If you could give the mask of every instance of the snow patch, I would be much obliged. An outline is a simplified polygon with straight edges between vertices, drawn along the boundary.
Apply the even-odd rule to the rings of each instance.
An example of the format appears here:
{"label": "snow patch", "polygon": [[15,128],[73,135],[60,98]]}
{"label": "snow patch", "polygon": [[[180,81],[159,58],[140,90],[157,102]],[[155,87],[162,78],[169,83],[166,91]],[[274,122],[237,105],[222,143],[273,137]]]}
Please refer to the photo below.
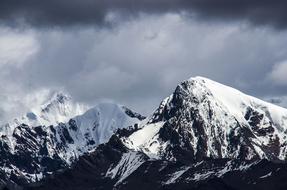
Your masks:
{"label": "snow patch", "polygon": [[266,178],[272,175],[272,172],[269,172],[269,173],[258,178],[260,178],[261,179]]}
{"label": "snow patch", "polygon": [[139,167],[140,167],[143,162],[145,161],[141,154],[138,153],[133,151],[129,151],[131,152],[125,153],[123,154],[120,161],[119,162],[114,168],[110,168],[107,172],[105,177],[109,177],[113,179],[117,177],[118,179],[117,183],[114,185],[116,186],[120,184],[121,183]]}
{"label": "snow patch", "polygon": [[172,174],[170,179],[165,182],[164,184],[168,184],[166,185],[170,184],[175,183],[177,179],[181,177],[189,168],[190,170],[190,167],[183,167],[182,169]]}

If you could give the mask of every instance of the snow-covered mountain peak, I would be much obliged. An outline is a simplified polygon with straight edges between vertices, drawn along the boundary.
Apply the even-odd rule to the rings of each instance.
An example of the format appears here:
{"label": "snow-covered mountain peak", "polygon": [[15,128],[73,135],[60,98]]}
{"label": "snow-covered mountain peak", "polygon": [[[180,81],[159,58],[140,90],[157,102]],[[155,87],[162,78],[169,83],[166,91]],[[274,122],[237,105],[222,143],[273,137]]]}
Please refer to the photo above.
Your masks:
{"label": "snow-covered mountain peak", "polygon": [[44,125],[56,125],[59,123],[63,123],[68,122],[69,119],[78,115],[82,114],[90,107],[86,105],[81,103],[77,103],[73,101],[72,97],[68,94],[61,92],[55,92],[52,96],[41,105],[32,109],[32,110],[25,115],[15,120],[16,125],[18,125],[24,123],[31,126]]}
{"label": "snow-covered mountain peak", "polygon": [[[141,150],[152,157],[157,156],[172,159],[176,159],[186,157],[190,160],[199,160],[205,157],[220,158],[235,158],[252,159],[261,158],[286,160],[287,146],[286,142],[287,136],[287,110],[283,108],[263,101],[254,97],[245,94],[233,88],[221,84],[206,78],[200,77],[195,77],[182,82],[176,88],[173,94],[163,100],[159,107],[150,118],[151,118],[141,129],[137,131],[128,138],[123,140],[126,145],[132,149]],[[147,137],[147,139],[139,141],[137,136]]]}
{"label": "snow-covered mountain peak", "polygon": [[29,112],[1,126],[0,127],[0,133],[6,135],[11,136],[15,128],[21,124],[25,124],[32,127],[40,126],[44,126],[57,125],[60,123],[64,123],[68,122],[71,118],[82,114],[89,109],[88,105],[82,103],[74,102],[70,95],[66,93],[62,92],[54,92],[50,97],[49,95],[45,101],[39,105],[34,105]]}
{"label": "snow-covered mountain peak", "polygon": [[65,104],[70,101],[72,101],[72,97],[68,94],[61,91],[57,92],[54,92],[48,100],[41,105],[41,107],[43,111],[46,110],[48,111],[49,107],[54,105],[55,104]]}
{"label": "snow-covered mountain peak", "polygon": [[19,120],[15,120],[14,123],[5,125],[0,128],[0,154],[0,172],[5,170],[8,175],[25,176],[25,179],[31,182],[40,179],[52,171],[67,167],[76,161],[80,156],[93,150],[100,144],[108,142],[111,136],[119,129],[128,128],[141,121],[144,117],[137,113],[121,105],[110,103],[100,103],[89,109],[84,111],[76,106],[81,106],[75,103],[67,96],[61,94],[57,94],[46,104],[41,108],[28,113]]}
{"label": "snow-covered mountain peak", "polygon": [[132,126],[140,121],[140,119],[136,117],[129,116],[126,112],[126,108],[120,105],[112,103],[100,103],[95,106],[87,111],[83,114],[72,118],[75,122],[79,130],[84,134],[95,141],[96,144],[106,143],[112,135],[117,129],[126,128]]}

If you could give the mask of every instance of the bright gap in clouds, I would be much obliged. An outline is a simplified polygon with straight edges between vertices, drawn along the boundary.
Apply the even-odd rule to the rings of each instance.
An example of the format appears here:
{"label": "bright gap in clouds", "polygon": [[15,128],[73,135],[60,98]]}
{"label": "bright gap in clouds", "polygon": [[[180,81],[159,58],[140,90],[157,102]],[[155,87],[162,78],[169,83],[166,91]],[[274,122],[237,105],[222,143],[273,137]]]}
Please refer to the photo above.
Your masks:
{"label": "bright gap in clouds", "polygon": [[287,61],[285,61],[275,64],[269,76],[272,81],[276,84],[278,85],[282,85],[282,87],[286,86],[287,84]]}
{"label": "bright gap in clouds", "polygon": [[269,96],[280,96],[286,94],[287,90],[278,86],[276,81],[270,79],[270,74],[276,65],[287,58],[287,39],[286,33],[273,31],[264,27],[254,28],[242,22],[232,23],[217,23],[201,22],[176,14],[167,14],[162,16],[149,16],[145,15],[135,20],[131,20],[113,28],[104,28],[100,29],[91,27],[75,28],[70,30],[50,29],[23,29],[23,31],[16,31],[12,29],[1,28],[0,47],[0,57],[1,63],[0,78],[1,82],[0,87],[1,92],[0,101],[0,119],[12,118],[38,104],[52,91],[59,89],[69,92],[75,100],[87,103],[91,105],[98,101],[114,101],[128,106],[148,115],[159,103],[165,97],[171,93],[179,82],[192,76],[201,75],[232,86],[246,92],[260,97]]}
{"label": "bright gap in clouds", "polygon": [[6,65],[7,64],[11,64],[15,66],[20,66],[26,62],[31,57],[36,54],[39,49],[39,45],[37,39],[36,41],[35,36],[33,32],[29,31],[22,32],[18,31],[14,31],[10,29],[4,28],[0,29],[0,66]]}

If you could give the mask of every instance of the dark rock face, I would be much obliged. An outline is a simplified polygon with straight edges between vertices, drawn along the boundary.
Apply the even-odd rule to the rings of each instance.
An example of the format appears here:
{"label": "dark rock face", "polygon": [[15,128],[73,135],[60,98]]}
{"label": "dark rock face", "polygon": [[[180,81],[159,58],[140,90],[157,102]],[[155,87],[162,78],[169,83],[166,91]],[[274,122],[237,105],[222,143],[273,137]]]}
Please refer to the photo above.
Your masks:
{"label": "dark rock face", "polygon": [[3,137],[1,138],[0,155],[0,166],[5,167],[11,170],[11,178],[13,182],[20,185],[24,184],[29,183],[25,177],[18,174],[19,170],[27,173],[34,174],[43,173],[44,175],[50,172],[53,172],[59,169],[66,168],[67,166],[66,162],[60,158],[56,152],[53,154],[49,154],[48,151],[47,146],[51,143],[51,139],[45,131],[43,131],[41,127],[30,128],[29,126],[23,124],[17,127],[12,135],[15,139],[16,145],[13,151],[10,148],[7,143],[8,143],[7,138]]}
{"label": "dark rock face", "polygon": [[[224,142],[224,132],[221,126],[217,128],[217,131],[208,132],[209,129],[214,130],[216,124],[209,123],[205,120],[211,121],[215,111],[212,109],[207,95],[212,96],[208,93],[203,96],[197,97],[192,94],[188,93],[190,87],[194,85],[191,81],[191,83],[183,82],[178,86],[173,94],[169,99],[169,102],[160,106],[158,110],[154,113],[151,123],[155,123],[161,121],[165,122],[159,133],[160,140],[169,141],[170,145],[167,147],[167,151],[163,157],[174,157],[181,160],[184,159],[190,162],[201,160],[210,156],[208,153],[208,146],[207,142],[212,138],[212,146],[217,158],[223,158],[221,146]],[[237,151],[238,151],[238,145],[242,147],[242,154],[237,157],[245,159],[244,151],[245,143],[249,143],[250,145],[248,138],[250,134],[247,127],[246,129],[237,122],[234,131],[241,130],[240,135],[237,137],[231,134],[229,135],[230,139],[227,149],[230,155]],[[201,105],[204,105],[208,114],[203,117],[199,110]],[[195,141],[197,142],[195,147],[190,144]],[[240,140],[243,136],[244,140]]]}
{"label": "dark rock face", "polygon": [[[25,185],[31,182],[30,180],[37,181],[51,173],[68,168],[68,164],[64,159],[60,157],[60,154],[65,151],[68,144],[73,144],[74,141],[69,132],[64,124],[59,125],[57,131],[51,126],[47,129],[50,129],[50,132],[44,131],[42,126],[35,127],[31,127],[23,124],[15,128],[13,135],[16,144],[13,151],[8,144],[8,140],[6,136],[2,136],[0,142],[0,167],[5,168],[10,170],[9,174],[3,179],[3,184],[9,185],[11,183],[17,185]],[[91,147],[96,143],[91,140],[87,141]],[[33,175],[26,176],[22,176],[22,172]],[[38,175],[40,175],[38,180]],[[57,135],[59,138],[58,140]]]}
{"label": "dark rock face", "polygon": [[77,162],[71,167],[74,169],[69,169],[61,173],[55,173],[46,179],[41,182],[32,184],[25,189],[55,189],[53,190],[62,189],[112,189],[115,182],[109,178],[105,178],[106,173],[112,164],[115,164],[120,161],[122,154],[128,151],[117,136],[112,136],[110,140],[107,144],[100,145],[93,153],[86,155],[81,156]]}
{"label": "dark rock face", "polygon": [[132,118],[136,118],[140,120],[144,120],[146,117],[141,115],[141,114],[135,112],[128,108],[124,106],[122,106],[122,107],[127,115],[131,117]]}
{"label": "dark rock face", "polygon": [[69,128],[75,131],[79,130],[78,129],[77,124],[76,126],[76,121],[72,119],[70,119],[68,123],[69,123]]}
{"label": "dark rock face", "polygon": [[[37,185],[38,178],[37,174],[41,173],[44,177],[53,176],[66,170],[69,168],[68,164],[59,155],[65,148],[69,144],[73,143],[73,140],[69,132],[64,124],[59,124],[57,131],[55,130],[53,126],[47,128],[51,130],[50,132],[44,131],[42,126],[36,127],[31,127],[23,124],[17,127],[12,135],[16,140],[16,145],[14,151],[12,151],[7,143],[6,135],[1,137],[0,150],[0,166],[12,169],[8,177],[4,171],[0,170],[0,187],[11,189],[15,189],[27,186],[31,182],[27,176],[21,176],[20,171],[35,175],[33,178]],[[121,158],[121,154],[127,151],[127,149],[121,142],[117,136],[113,136],[107,145],[100,145],[98,149],[94,153],[80,157],[78,161],[79,165],[75,165],[76,175],[83,170],[86,170],[82,173],[89,172],[94,175],[88,179],[93,180],[95,176],[95,185],[102,179],[102,173],[108,169],[112,163],[116,163]],[[118,129],[118,133],[124,135],[129,129]],[[71,180],[69,171],[68,171],[64,173],[68,175],[68,176],[62,180]],[[87,180],[86,178],[89,173],[82,175],[83,180]],[[86,142],[95,145],[94,141],[91,140]],[[48,150],[48,146],[53,146],[53,149]],[[65,186],[54,187],[61,189],[65,187]],[[60,141],[57,140],[57,135],[60,139]],[[78,127],[76,125],[72,124],[74,127]],[[103,185],[107,183],[104,181]],[[132,132],[128,132],[129,135]]]}
{"label": "dark rock face", "polygon": [[71,137],[69,132],[68,129],[67,129],[65,124],[61,124],[58,126],[60,129],[60,133],[59,133],[61,141],[62,142],[65,144],[66,143],[73,144],[74,142],[73,138]]}
{"label": "dark rock face", "polygon": [[268,126],[264,128],[260,128],[260,125],[264,118],[264,116],[261,112],[261,114],[255,110],[251,109],[253,108],[248,107],[247,112],[246,110],[245,118],[248,122],[249,124],[258,136],[266,136],[266,135],[274,133],[274,129],[272,125],[272,123],[270,120],[267,124]]}
{"label": "dark rock face", "polygon": [[[229,190],[254,190],[287,189],[287,164],[281,163],[274,163],[266,160],[256,161],[250,161],[223,159],[207,159],[191,164],[184,163],[180,161],[154,160],[147,159],[135,170],[123,180],[119,183],[117,177],[111,178],[106,175],[112,167],[120,163],[121,157],[129,151],[121,142],[118,137],[113,136],[108,143],[100,146],[91,154],[82,156],[76,164],[70,169],[62,173],[58,173],[51,176],[43,181],[36,184],[32,184],[24,189],[38,189],[42,190],[55,189],[71,189],[75,190],[86,189],[106,189],[129,190],[137,189],[142,190],[148,189],[153,190],[171,190],[175,189],[182,190],[188,189],[193,190],[216,190],[220,189]],[[119,167],[117,173],[121,173],[127,165],[123,167]]]}

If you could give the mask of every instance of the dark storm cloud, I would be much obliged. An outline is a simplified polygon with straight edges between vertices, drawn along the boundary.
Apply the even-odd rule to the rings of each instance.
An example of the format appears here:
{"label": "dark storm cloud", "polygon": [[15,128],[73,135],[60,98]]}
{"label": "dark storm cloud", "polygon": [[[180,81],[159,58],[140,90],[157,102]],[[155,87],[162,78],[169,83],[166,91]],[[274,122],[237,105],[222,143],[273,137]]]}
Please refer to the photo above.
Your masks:
{"label": "dark storm cloud", "polygon": [[172,12],[183,12],[202,19],[234,20],[241,19],[254,24],[267,25],[271,25],[277,28],[285,28],[287,25],[287,2],[284,0],[202,0],[46,0],[42,1],[36,0],[0,0],[0,19],[6,24],[12,25],[22,21],[35,26],[64,26],[88,24],[97,25],[104,25],[108,24],[107,15],[112,12],[116,12],[122,18],[130,18],[136,16],[140,13],[157,14]]}
{"label": "dark storm cloud", "polygon": [[[258,97],[271,96],[281,96],[287,94],[287,89],[281,86],[287,86],[285,74],[287,67],[283,60],[287,60],[287,33],[246,26],[244,23],[220,23],[212,24],[182,17],[177,14],[169,14],[161,16],[146,16],[119,26],[114,29],[105,28],[101,30],[88,27],[72,30],[39,30],[35,29],[25,32],[14,29],[4,30],[0,36],[0,48],[8,51],[0,51],[0,64],[2,59],[6,64],[0,68],[0,80],[5,81],[0,84],[0,92],[11,99],[0,102],[13,102],[1,107],[7,107],[14,112],[13,104],[17,105],[27,94],[34,94],[42,89],[63,89],[71,93],[72,97],[78,101],[83,101],[91,105],[104,99],[111,100],[132,107],[141,112],[148,114],[157,106],[162,99],[171,93],[179,82],[193,76],[200,75],[237,88],[247,93]],[[280,67],[273,67],[279,63]],[[11,98],[11,94],[17,97]]]}
{"label": "dark storm cloud", "polygon": [[[162,99],[170,94],[179,82],[190,77],[200,75],[234,87],[247,93],[259,97],[277,97],[286,96],[287,92],[287,33],[283,30],[274,30],[267,27],[250,27],[249,23],[272,26],[280,29],[285,28],[285,1],[259,1],[185,0],[156,0],[152,1],[104,0],[100,1],[60,0],[41,1],[28,0],[18,1],[14,0],[0,1],[0,120],[4,118],[13,118],[20,115],[19,110],[24,113],[39,102],[49,91],[60,90],[68,91],[76,101],[81,101],[93,106],[96,101],[111,100],[128,106],[148,115],[157,106]],[[96,26],[107,26],[119,21],[120,25],[110,28],[104,27],[100,30]],[[217,20],[225,22],[202,22],[201,19],[211,21]],[[21,27],[23,23],[33,27]],[[244,22],[227,22],[240,20]],[[72,28],[68,26],[83,26]],[[121,22],[126,19],[130,22]]]}

